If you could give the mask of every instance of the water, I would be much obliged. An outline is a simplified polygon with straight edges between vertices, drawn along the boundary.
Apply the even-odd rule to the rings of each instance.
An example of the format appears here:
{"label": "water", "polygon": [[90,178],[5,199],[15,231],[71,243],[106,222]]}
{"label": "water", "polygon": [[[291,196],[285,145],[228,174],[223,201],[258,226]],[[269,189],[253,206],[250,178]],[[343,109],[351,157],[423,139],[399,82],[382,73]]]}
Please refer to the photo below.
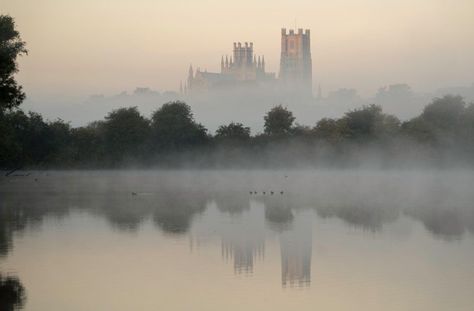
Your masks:
{"label": "water", "polygon": [[86,310],[316,310],[472,310],[474,281],[474,173],[467,171],[319,171],[138,171],[32,172],[31,176],[1,177],[0,182],[0,274],[17,276],[26,291],[24,310],[47,311]]}

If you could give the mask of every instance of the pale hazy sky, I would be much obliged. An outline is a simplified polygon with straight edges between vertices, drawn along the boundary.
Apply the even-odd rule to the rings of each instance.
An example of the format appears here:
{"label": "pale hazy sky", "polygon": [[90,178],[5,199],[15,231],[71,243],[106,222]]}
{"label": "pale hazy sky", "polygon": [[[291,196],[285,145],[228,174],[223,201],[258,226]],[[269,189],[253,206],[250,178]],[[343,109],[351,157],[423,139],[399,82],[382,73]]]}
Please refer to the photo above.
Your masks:
{"label": "pale hazy sky", "polygon": [[329,1],[307,0],[249,0],[229,1],[203,0],[199,1],[177,0],[0,0],[0,12],[14,17],[24,40],[28,43],[29,55],[21,59],[19,79],[30,96],[37,94],[45,95],[66,94],[79,96],[98,93],[111,94],[141,86],[161,90],[177,90],[181,79],[185,78],[189,63],[213,71],[219,71],[221,54],[230,54],[233,41],[253,41],[256,54],[265,54],[268,71],[278,72],[280,48],[280,27],[294,28],[295,20],[298,27],[311,29],[314,86],[321,82],[324,92],[343,87],[357,88],[362,95],[372,95],[380,86],[401,82],[409,83],[417,91],[430,91],[439,87],[472,84],[474,80],[474,0],[333,0]]}

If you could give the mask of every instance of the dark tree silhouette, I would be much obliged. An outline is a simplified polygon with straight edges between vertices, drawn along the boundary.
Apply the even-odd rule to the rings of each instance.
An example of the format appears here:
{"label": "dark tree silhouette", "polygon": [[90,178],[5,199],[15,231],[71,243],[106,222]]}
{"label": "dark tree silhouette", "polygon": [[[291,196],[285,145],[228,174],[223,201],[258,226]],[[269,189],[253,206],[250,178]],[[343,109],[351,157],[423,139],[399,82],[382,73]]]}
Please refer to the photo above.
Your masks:
{"label": "dark tree silhouette", "polygon": [[456,146],[469,149],[474,144],[473,140],[474,134],[474,110],[473,105],[467,106],[462,97],[458,96],[447,95],[441,98],[435,98],[432,103],[426,106],[421,115],[406,122],[402,125],[402,131],[408,137],[413,138],[422,143],[428,143],[439,148],[452,148]]}
{"label": "dark tree silhouette", "polygon": [[12,311],[20,309],[24,304],[26,299],[26,295],[25,290],[23,286],[17,277],[9,276],[5,277],[5,276],[0,275],[0,310],[5,311]]}
{"label": "dark tree silhouette", "polygon": [[219,140],[229,140],[242,141],[246,141],[250,139],[250,128],[244,126],[240,123],[235,123],[233,122],[228,125],[221,125],[216,131],[216,133],[215,138]]}
{"label": "dark tree silhouette", "polygon": [[315,133],[316,138],[330,142],[336,142],[340,141],[343,137],[344,133],[343,128],[344,124],[339,120],[332,119],[326,118],[322,118],[316,125],[313,129],[314,135]]}
{"label": "dark tree silhouette", "polygon": [[127,157],[136,156],[144,153],[144,144],[148,138],[149,132],[149,124],[148,120],[141,116],[136,106],[129,108],[122,108],[115,110],[108,114],[104,123],[103,124],[103,128],[106,151],[111,160],[115,161],[119,161]]}
{"label": "dark tree silhouette", "polygon": [[264,118],[264,130],[265,134],[272,135],[284,135],[289,133],[292,128],[295,118],[292,112],[285,108],[279,105],[270,110]]}
{"label": "dark tree silhouette", "polygon": [[204,144],[208,140],[207,131],[202,125],[195,122],[191,110],[190,106],[183,102],[178,101],[167,103],[152,114],[152,140],[156,150],[163,151],[182,150],[188,147]]}
{"label": "dark tree silhouette", "polygon": [[7,15],[0,15],[0,113],[6,109],[18,107],[24,99],[25,95],[21,86],[19,86],[14,78],[14,74],[18,71],[18,66],[16,61],[18,56],[28,53],[25,47],[25,42],[21,40],[19,32],[15,28],[15,23],[12,17]]}
{"label": "dark tree silhouette", "polygon": [[434,127],[444,130],[452,130],[459,125],[463,115],[465,112],[465,108],[466,104],[461,96],[456,96],[448,95],[442,98],[437,98],[433,100],[433,102],[425,107],[421,116],[425,121],[429,123]]}
{"label": "dark tree silhouette", "polygon": [[375,105],[369,105],[346,113],[342,120],[342,124],[341,125],[344,136],[358,142],[369,142],[378,138],[387,138],[384,136],[396,134],[399,131],[400,121],[394,116],[382,113],[382,107]]}

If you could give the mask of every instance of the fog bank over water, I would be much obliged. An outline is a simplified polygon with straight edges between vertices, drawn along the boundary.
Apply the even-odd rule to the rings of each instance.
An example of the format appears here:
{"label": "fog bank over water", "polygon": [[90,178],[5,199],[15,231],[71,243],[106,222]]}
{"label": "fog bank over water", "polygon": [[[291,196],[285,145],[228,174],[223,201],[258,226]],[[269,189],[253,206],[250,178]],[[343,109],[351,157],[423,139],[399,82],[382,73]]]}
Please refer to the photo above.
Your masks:
{"label": "fog bank over water", "polygon": [[[0,192],[4,198],[0,211],[6,216],[2,221],[8,221],[11,215],[7,212],[12,208],[22,208],[22,216],[14,221],[22,221],[22,226],[4,226],[1,247],[3,254],[7,254],[11,245],[9,230],[23,230],[46,216],[67,217],[69,210],[80,210],[105,217],[114,226],[127,231],[135,231],[151,215],[159,228],[165,232],[181,235],[193,229],[194,216],[203,214],[207,208],[217,207],[219,211],[238,217],[250,208],[250,204],[260,203],[265,209],[264,215],[268,225],[278,231],[291,229],[284,224],[291,224],[295,214],[302,210],[312,210],[321,218],[337,218],[356,228],[376,232],[383,231],[384,226],[407,216],[421,222],[434,237],[448,240],[469,237],[474,234],[474,210],[471,204],[474,200],[474,194],[471,190],[474,178],[470,171],[454,170],[385,170],[369,169],[347,170],[332,169],[286,170],[118,170],[58,171],[30,171],[30,175],[22,177],[0,177]],[[22,190],[22,197],[16,194]]]}
{"label": "fog bank over water", "polygon": [[[251,311],[262,304],[272,310],[286,310],[286,304],[297,305],[300,310],[328,307],[352,311],[357,300],[356,310],[385,310],[396,311],[413,307],[424,310],[468,310],[472,303],[474,242],[473,174],[467,171],[451,170],[248,170],[89,170],[85,171],[30,171],[28,176],[0,177],[0,259],[3,271],[15,271],[18,276],[17,282],[25,288],[24,310],[57,311],[69,309],[131,310],[138,305],[145,310],[202,308],[240,310],[244,306]],[[91,295],[91,290],[100,291],[102,295]],[[346,299],[340,300],[341,292],[347,293]],[[134,295],[121,295],[131,289]]]}

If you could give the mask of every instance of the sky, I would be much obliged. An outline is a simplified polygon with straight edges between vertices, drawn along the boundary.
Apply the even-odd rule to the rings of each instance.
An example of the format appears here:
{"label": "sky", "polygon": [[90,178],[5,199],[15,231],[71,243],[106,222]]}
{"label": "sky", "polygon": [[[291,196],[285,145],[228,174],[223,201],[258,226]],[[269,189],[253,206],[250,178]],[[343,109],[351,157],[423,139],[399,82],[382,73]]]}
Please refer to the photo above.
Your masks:
{"label": "sky", "polygon": [[113,94],[141,87],[148,87],[158,90],[178,90],[180,81],[185,79],[189,65],[212,71],[219,71],[221,55],[230,54],[234,41],[253,42],[255,53],[265,55],[267,71],[279,73],[280,31],[281,27],[311,29],[314,89],[320,84],[324,93],[344,87],[357,89],[362,95],[373,95],[379,87],[394,83],[409,83],[416,91],[427,92],[443,87],[472,84],[474,80],[474,0],[333,0],[329,1],[307,0],[243,0],[235,1],[195,0],[0,0],[0,13],[12,15],[23,38],[27,43],[29,54],[21,58],[18,79],[24,86],[28,96],[87,96],[93,94]]}

